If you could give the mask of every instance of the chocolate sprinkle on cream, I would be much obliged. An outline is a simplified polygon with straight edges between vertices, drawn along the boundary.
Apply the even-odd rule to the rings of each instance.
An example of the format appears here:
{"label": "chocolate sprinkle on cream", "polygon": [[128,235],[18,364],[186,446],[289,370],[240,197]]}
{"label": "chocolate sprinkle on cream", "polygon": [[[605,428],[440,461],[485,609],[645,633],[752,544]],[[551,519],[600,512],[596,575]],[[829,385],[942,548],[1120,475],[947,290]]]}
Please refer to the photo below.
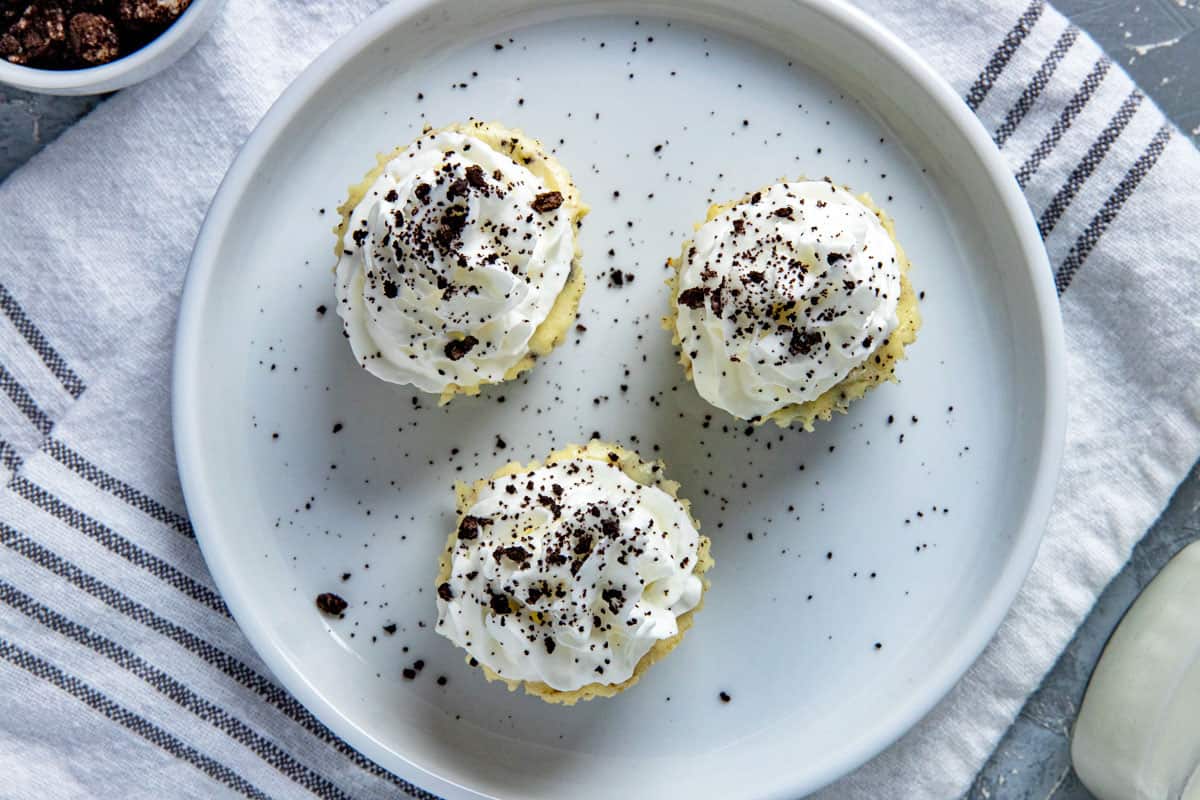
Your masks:
{"label": "chocolate sprinkle on cream", "polygon": [[678,297],[679,304],[692,309],[697,309],[704,305],[705,289],[702,287],[692,287],[680,293]]}
{"label": "chocolate sprinkle on cream", "polygon": [[461,540],[471,540],[478,537],[481,526],[490,523],[490,520],[472,516],[465,516],[460,523],[458,531],[458,538]]}
{"label": "chocolate sprinkle on cream", "polygon": [[555,191],[538,194],[532,204],[533,209],[541,214],[555,210],[561,206],[563,202],[562,193]]}
{"label": "chocolate sprinkle on cream", "polygon": [[678,617],[697,606],[704,586],[694,570],[700,560],[700,536],[682,504],[658,486],[660,472],[645,470],[655,480],[650,486],[631,479],[622,466],[631,463],[609,445],[593,441],[583,453],[477,483],[450,547],[450,572],[438,589],[438,630],[503,679],[541,681],[560,691],[571,691],[591,683],[617,684],[629,679],[638,662],[656,643],[678,633]]}
{"label": "chocolate sprinkle on cream", "polygon": [[772,185],[734,204],[700,226],[693,241],[685,245],[678,267],[678,314],[674,320],[683,358],[700,395],[743,420],[761,419],[787,407],[815,400],[868,360],[899,324],[897,313],[901,283],[897,248],[874,211],[846,190],[823,181],[802,181]]}
{"label": "chocolate sprinkle on cream", "polygon": [[480,341],[475,337],[469,335],[461,339],[450,340],[444,347],[445,354],[451,361],[456,361],[462,358],[470,352]]}
{"label": "chocolate sprinkle on cream", "polygon": [[412,385],[447,398],[455,392],[508,379],[530,354],[535,332],[546,321],[571,277],[575,256],[575,223],[581,213],[568,175],[536,141],[496,124],[471,122],[427,132],[383,163],[346,217],[335,288],[343,330],[361,366],[385,381]]}

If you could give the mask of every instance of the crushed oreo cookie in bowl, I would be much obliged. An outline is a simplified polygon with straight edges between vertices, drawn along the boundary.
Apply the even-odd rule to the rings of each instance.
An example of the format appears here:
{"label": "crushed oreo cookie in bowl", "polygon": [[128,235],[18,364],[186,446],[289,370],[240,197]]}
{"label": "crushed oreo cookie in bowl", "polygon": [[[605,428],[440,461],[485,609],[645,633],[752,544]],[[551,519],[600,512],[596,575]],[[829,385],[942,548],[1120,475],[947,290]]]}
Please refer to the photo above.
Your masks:
{"label": "crushed oreo cookie in bowl", "polygon": [[175,61],[201,37],[220,9],[224,0],[16,0],[0,0],[0,82],[31,91],[55,94],[95,94],[116,90],[148,78]]}
{"label": "crushed oreo cookie in bowl", "polygon": [[140,49],[174,23],[190,4],[192,0],[66,0],[30,3],[19,0],[0,0],[0,23],[5,27],[0,37],[0,56],[11,63],[45,69],[74,69],[104,64]]}

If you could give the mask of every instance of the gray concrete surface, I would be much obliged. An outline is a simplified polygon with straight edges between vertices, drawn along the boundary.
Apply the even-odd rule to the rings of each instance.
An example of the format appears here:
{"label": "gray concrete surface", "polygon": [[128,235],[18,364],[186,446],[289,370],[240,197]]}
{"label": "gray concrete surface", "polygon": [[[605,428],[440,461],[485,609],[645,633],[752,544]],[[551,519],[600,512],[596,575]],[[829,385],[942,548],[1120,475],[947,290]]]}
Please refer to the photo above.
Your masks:
{"label": "gray concrete surface", "polygon": [[7,176],[68,127],[99,104],[103,99],[95,97],[74,98],[39,95],[0,86],[0,180]]}
{"label": "gray concrete surface", "polygon": [[1054,5],[1082,29],[1086,31],[1106,50],[1116,63],[1123,65],[1137,83],[1191,139],[1200,146],[1200,0],[1050,0]]}
{"label": "gray concrete surface", "polygon": [[[967,800],[1087,800],[1091,797],[1070,768],[1069,733],[1090,673],[1115,625],[1140,591],[1173,554],[1200,535],[1200,465],[1183,482],[1168,509],[1135,550],[1129,563],[1108,587],[1039,690],[1032,696],[968,793]],[[1131,75],[1181,129],[1200,145],[1200,0],[1057,0],[1056,6],[1099,42]],[[102,101],[98,98],[53,98],[0,88],[0,179],[8,175],[67,127]]]}

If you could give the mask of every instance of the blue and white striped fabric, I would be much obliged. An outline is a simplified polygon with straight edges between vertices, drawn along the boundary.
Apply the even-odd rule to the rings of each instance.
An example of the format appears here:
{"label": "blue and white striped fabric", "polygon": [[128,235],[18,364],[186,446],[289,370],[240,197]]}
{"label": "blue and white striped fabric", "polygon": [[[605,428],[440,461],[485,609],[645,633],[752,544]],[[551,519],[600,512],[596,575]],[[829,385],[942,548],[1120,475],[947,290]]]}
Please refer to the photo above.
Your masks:
{"label": "blue and white striped fabric", "polygon": [[[178,293],[195,233],[218,182],[250,129],[290,79],[337,35],[378,6],[380,0],[338,0],[281,7],[269,0],[232,0],[214,30],[177,68],[108,101],[0,187],[0,554],[0,795],[7,797],[294,797],[430,797],[346,746],[279,687],[245,641],[207,575],[179,494],[170,437],[169,358]],[[1091,41],[1040,0],[979,4],[969,0],[861,0],[860,4],[922,53],[948,78],[992,133],[1034,209],[1050,255],[1066,324],[1070,394],[1069,440],[1059,495],[1037,565],[999,635],[965,679],[930,717],[881,757],[824,792],[827,797],[945,798],[960,795],[1088,609],[1200,454],[1200,318],[1195,188],[1200,187],[1200,156]]]}

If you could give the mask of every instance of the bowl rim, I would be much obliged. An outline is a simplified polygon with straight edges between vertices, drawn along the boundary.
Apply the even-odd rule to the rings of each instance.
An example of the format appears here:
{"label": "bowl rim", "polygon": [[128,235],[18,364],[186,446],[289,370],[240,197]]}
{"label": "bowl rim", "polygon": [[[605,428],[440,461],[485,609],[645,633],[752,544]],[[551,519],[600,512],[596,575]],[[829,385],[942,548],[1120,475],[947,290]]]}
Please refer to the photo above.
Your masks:
{"label": "bowl rim", "polygon": [[[880,714],[881,722],[867,734],[840,748],[820,767],[769,795],[781,799],[809,794],[854,771],[905,735],[951,692],[995,636],[1024,583],[1038,553],[1055,494],[1066,438],[1066,350],[1059,303],[1047,255],[1028,203],[983,124],[949,83],[908,44],[856,7],[841,0],[789,0],[810,8],[887,56],[939,107],[972,151],[1018,239],[1014,251],[1029,277],[1043,351],[1044,402],[1041,439],[1026,506],[1014,531],[1011,553],[994,586],[957,645],[914,691]],[[394,0],[367,17],[334,42],[293,80],[251,133],[220,184],[201,227],[183,285],[173,354],[171,403],[175,450],[183,493],[203,555],[229,609],[253,647],[284,687],[348,743],[389,770],[399,767],[406,778],[439,795],[481,797],[488,796],[428,770],[373,738],[307,680],[302,668],[275,646],[267,619],[237,588],[226,568],[236,557],[218,540],[202,533],[216,524],[217,497],[205,476],[204,438],[195,397],[200,380],[197,355],[203,342],[203,311],[209,301],[216,256],[240,195],[256,177],[256,167],[287,127],[331,76],[387,31],[436,8],[446,0]],[[541,4],[565,8],[586,5],[585,0],[550,0]],[[648,4],[645,12],[663,11],[663,4]],[[729,4],[732,0],[711,0],[711,4]]]}
{"label": "bowl rim", "polygon": [[[105,64],[76,69],[57,70],[19,65],[0,59],[0,83],[33,92],[81,92],[92,87],[101,87],[98,91],[102,92],[124,87],[123,79],[132,73],[155,66],[162,68],[182,56],[186,49],[176,52],[176,48],[195,27],[211,20],[211,15],[201,13],[198,9],[211,4],[219,5],[225,0],[192,0],[184,12],[156,37],[140,49]],[[144,77],[148,77],[154,72],[148,72]]]}

